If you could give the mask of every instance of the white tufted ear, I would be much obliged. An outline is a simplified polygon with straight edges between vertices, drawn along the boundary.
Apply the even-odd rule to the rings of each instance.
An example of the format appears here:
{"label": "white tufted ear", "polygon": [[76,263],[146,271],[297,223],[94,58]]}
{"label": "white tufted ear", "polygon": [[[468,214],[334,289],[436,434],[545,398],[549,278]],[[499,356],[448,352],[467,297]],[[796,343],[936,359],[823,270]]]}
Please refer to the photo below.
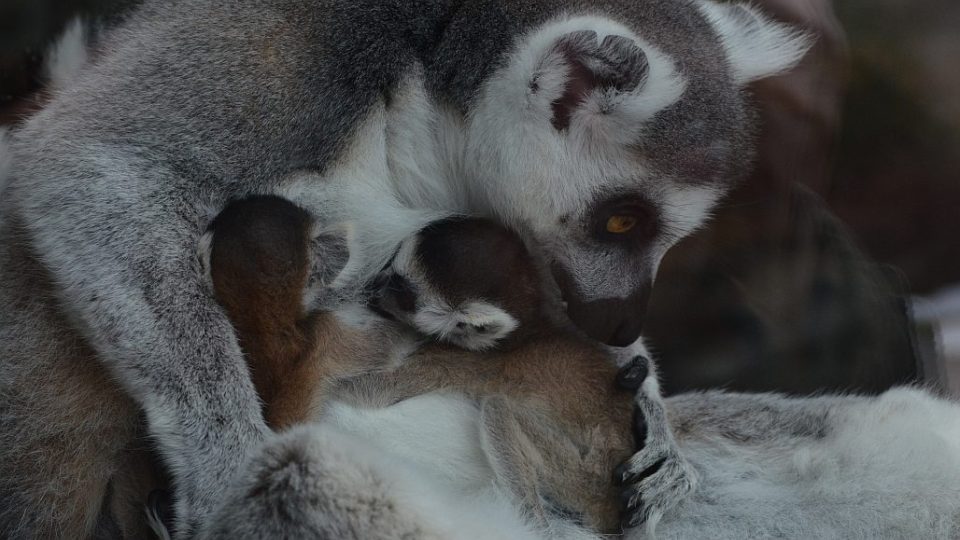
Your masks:
{"label": "white tufted ear", "polygon": [[727,56],[735,82],[741,85],[786,71],[797,64],[813,43],[812,37],[789,25],[776,22],[763,15],[750,5],[737,3],[723,4],[708,0],[704,0],[700,2],[700,9],[719,35]]}

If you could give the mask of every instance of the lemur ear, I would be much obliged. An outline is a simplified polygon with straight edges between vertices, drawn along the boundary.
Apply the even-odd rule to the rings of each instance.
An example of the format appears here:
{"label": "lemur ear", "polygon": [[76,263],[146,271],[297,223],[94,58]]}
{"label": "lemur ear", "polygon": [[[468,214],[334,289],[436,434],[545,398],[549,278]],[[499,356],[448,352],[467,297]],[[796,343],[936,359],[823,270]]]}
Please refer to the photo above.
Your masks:
{"label": "lemur ear", "polygon": [[569,127],[571,115],[587,98],[592,91],[599,89],[607,89],[620,92],[631,92],[641,87],[646,80],[649,70],[649,66],[646,55],[635,41],[627,37],[616,35],[609,35],[600,40],[596,32],[589,30],[570,32],[558,38],[554,46],[554,52],[558,54],[568,69],[568,76],[562,94],[552,104],[552,124],[558,131]]}
{"label": "lemur ear", "polygon": [[354,224],[347,222],[324,225],[314,222],[309,232],[308,245],[309,266],[307,282],[304,294],[303,303],[306,311],[331,309],[342,299],[339,294],[344,285],[349,283],[356,271],[357,258],[353,256],[357,251]]}
{"label": "lemur ear", "polygon": [[741,85],[786,71],[796,65],[812,45],[813,39],[808,35],[788,25],[773,21],[749,5],[737,3],[718,3],[711,0],[703,0],[700,4],[700,8],[721,39],[735,82]]}

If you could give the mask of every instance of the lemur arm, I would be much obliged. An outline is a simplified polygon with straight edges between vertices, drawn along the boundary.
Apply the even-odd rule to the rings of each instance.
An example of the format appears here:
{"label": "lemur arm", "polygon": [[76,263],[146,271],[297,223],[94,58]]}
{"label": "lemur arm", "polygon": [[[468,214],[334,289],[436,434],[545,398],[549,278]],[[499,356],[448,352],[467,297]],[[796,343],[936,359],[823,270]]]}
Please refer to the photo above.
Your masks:
{"label": "lemur arm", "polygon": [[617,378],[618,385],[622,388],[636,391],[633,421],[635,443],[639,449],[632,457],[618,467],[614,474],[615,480],[621,484],[623,507],[623,527],[627,529],[643,525],[648,535],[652,535],[657,524],[664,514],[677,506],[696,490],[699,480],[696,471],[680,451],[667,416],[667,408],[660,392],[654,363],[648,358],[644,349],[642,353],[623,366]]}
{"label": "lemur arm", "polygon": [[[180,531],[186,533],[195,525],[195,519],[211,511],[224,483],[228,482],[253,445],[262,439],[266,431],[255,393],[229,321],[209,292],[201,271],[196,248],[206,217],[202,203],[184,196],[162,167],[131,159],[122,170],[110,169],[73,171],[86,181],[64,188],[35,190],[21,202],[25,227],[45,267],[50,269],[58,285],[60,300],[114,379],[142,407],[150,430],[170,470],[179,496],[177,510]],[[131,195],[150,191],[151,196]]]}

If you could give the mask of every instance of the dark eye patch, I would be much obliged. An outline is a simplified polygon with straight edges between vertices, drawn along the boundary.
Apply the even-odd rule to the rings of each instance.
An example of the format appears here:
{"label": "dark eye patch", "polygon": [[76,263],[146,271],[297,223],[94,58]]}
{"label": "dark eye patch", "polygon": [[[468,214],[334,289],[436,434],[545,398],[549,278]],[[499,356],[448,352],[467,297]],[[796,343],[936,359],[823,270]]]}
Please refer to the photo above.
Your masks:
{"label": "dark eye patch", "polygon": [[401,310],[412,313],[416,308],[416,300],[417,296],[411,283],[405,278],[397,274],[393,274],[387,281],[384,288],[384,293],[392,296]]}
{"label": "dark eye patch", "polygon": [[[622,245],[626,247],[637,247],[645,245],[656,237],[660,228],[660,216],[655,206],[646,199],[638,196],[628,196],[609,199],[601,202],[595,206],[588,219],[588,225],[594,238],[603,242]],[[625,220],[632,224],[628,230],[621,232],[612,232],[623,227],[610,227],[611,223],[622,224]]]}

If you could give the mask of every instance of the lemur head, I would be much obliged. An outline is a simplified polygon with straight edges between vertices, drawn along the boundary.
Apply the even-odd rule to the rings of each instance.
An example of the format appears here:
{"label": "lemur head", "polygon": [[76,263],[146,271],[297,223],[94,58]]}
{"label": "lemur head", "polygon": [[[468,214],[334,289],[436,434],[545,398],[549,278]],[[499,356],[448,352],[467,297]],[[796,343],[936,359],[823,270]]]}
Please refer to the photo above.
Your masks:
{"label": "lemur head", "polygon": [[477,218],[454,217],[434,222],[403,242],[391,263],[378,280],[378,307],[426,335],[472,350],[484,350],[508,341],[516,341],[543,327],[548,318],[544,309],[548,306],[542,285],[542,278],[532,257],[518,234],[489,220]]}
{"label": "lemur head", "polygon": [[571,13],[545,21],[532,21],[478,89],[466,118],[466,175],[474,208],[529,234],[550,261],[573,321],[590,336],[613,345],[629,345],[639,336],[647,300],[660,261],[670,247],[703,223],[718,200],[751,165],[753,121],[743,86],[792,67],[810,46],[807,37],[767,19],[748,6],[707,1],[653,0],[599,8],[595,13]]}

